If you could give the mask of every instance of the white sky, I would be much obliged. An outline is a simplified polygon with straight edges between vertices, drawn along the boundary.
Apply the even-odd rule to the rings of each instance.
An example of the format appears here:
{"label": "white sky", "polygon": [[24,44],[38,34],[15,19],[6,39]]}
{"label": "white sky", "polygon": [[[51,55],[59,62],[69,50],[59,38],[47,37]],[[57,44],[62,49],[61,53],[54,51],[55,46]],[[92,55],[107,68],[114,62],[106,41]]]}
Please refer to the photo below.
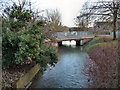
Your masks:
{"label": "white sky", "polygon": [[39,8],[43,10],[44,9],[58,9],[60,12],[62,16],[61,19],[62,17],[62,24],[70,27],[73,26],[75,26],[74,22],[74,18],[79,14],[80,8],[81,8],[83,3],[88,0],[30,0],[35,3],[34,6],[34,7],[39,9]]}

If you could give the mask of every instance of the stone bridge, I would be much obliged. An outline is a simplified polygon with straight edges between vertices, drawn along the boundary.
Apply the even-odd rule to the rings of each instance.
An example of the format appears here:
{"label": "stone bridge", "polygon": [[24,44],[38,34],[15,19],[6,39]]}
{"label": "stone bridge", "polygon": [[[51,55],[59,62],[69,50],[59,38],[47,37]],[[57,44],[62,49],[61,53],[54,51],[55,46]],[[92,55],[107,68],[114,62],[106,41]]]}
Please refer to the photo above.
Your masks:
{"label": "stone bridge", "polygon": [[76,41],[76,45],[81,45],[81,42],[86,43],[94,38],[94,34],[91,32],[85,31],[87,32],[83,31],[72,31],[70,32],[57,32],[53,34],[54,36],[55,38],[56,36],[56,42],[58,42],[58,45],[61,46],[62,45],[62,41],[68,41],[75,40]]}

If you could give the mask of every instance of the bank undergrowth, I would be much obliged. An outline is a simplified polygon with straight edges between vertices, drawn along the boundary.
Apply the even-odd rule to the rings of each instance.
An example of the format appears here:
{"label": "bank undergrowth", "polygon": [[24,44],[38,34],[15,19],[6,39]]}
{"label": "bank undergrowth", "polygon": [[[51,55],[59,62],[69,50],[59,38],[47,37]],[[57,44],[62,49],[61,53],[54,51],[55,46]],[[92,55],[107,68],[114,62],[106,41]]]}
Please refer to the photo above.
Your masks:
{"label": "bank undergrowth", "polygon": [[89,45],[88,44],[88,48],[86,47],[91,61],[92,62],[87,65],[88,66],[87,70],[88,74],[90,77],[90,82],[91,80],[90,87],[93,88],[118,88],[119,86],[119,81],[118,81],[120,77],[118,72],[118,68],[120,63],[119,62],[119,57],[118,50],[119,52],[119,48],[118,44],[119,45],[118,41],[113,41],[109,38],[100,38],[98,39],[98,38],[94,40],[98,40],[96,41],[95,41]]}

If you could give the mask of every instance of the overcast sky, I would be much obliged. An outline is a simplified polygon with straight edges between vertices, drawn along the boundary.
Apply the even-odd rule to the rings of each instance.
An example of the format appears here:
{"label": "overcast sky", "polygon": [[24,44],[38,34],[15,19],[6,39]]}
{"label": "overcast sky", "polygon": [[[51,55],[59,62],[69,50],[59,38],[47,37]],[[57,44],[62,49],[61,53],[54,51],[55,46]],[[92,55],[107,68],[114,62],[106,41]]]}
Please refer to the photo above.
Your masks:
{"label": "overcast sky", "polygon": [[35,6],[33,7],[44,9],[56,9],[57,8],[60,12],[62,16],[62,24],[67,26],[71,26],[69,27],[74,26],[75,26],[74,23],[74,18],[79,14],[80,8],[81,8],[83,3],[88,0],[30,0],[36,4],[32,4]]}

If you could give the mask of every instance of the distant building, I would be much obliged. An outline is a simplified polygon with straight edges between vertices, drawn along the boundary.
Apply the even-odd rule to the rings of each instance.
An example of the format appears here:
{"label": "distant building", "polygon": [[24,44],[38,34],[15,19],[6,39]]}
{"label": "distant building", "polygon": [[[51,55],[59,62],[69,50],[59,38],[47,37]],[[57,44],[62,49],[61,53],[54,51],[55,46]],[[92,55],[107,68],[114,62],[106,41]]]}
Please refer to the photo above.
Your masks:
{"label": "distant building", "polygon": [[[119,38],[120,38],[120,30],[116,30],[116,37]],[[111,33],[112,37],[113,35],[113,30]]]}
{"label": "distant building", "polygon": [[88,31],[86,27],[82,28],[84,27],[69,27],[69,31]]}
{"label": "distant building", "polygon": [[[113,22],[95,22],[94,25],[94,32],[98,34],[110,34],[112,32],[113,28]],[[117,24],[117,30],[120,29],[120,21],[118,21]]]}

